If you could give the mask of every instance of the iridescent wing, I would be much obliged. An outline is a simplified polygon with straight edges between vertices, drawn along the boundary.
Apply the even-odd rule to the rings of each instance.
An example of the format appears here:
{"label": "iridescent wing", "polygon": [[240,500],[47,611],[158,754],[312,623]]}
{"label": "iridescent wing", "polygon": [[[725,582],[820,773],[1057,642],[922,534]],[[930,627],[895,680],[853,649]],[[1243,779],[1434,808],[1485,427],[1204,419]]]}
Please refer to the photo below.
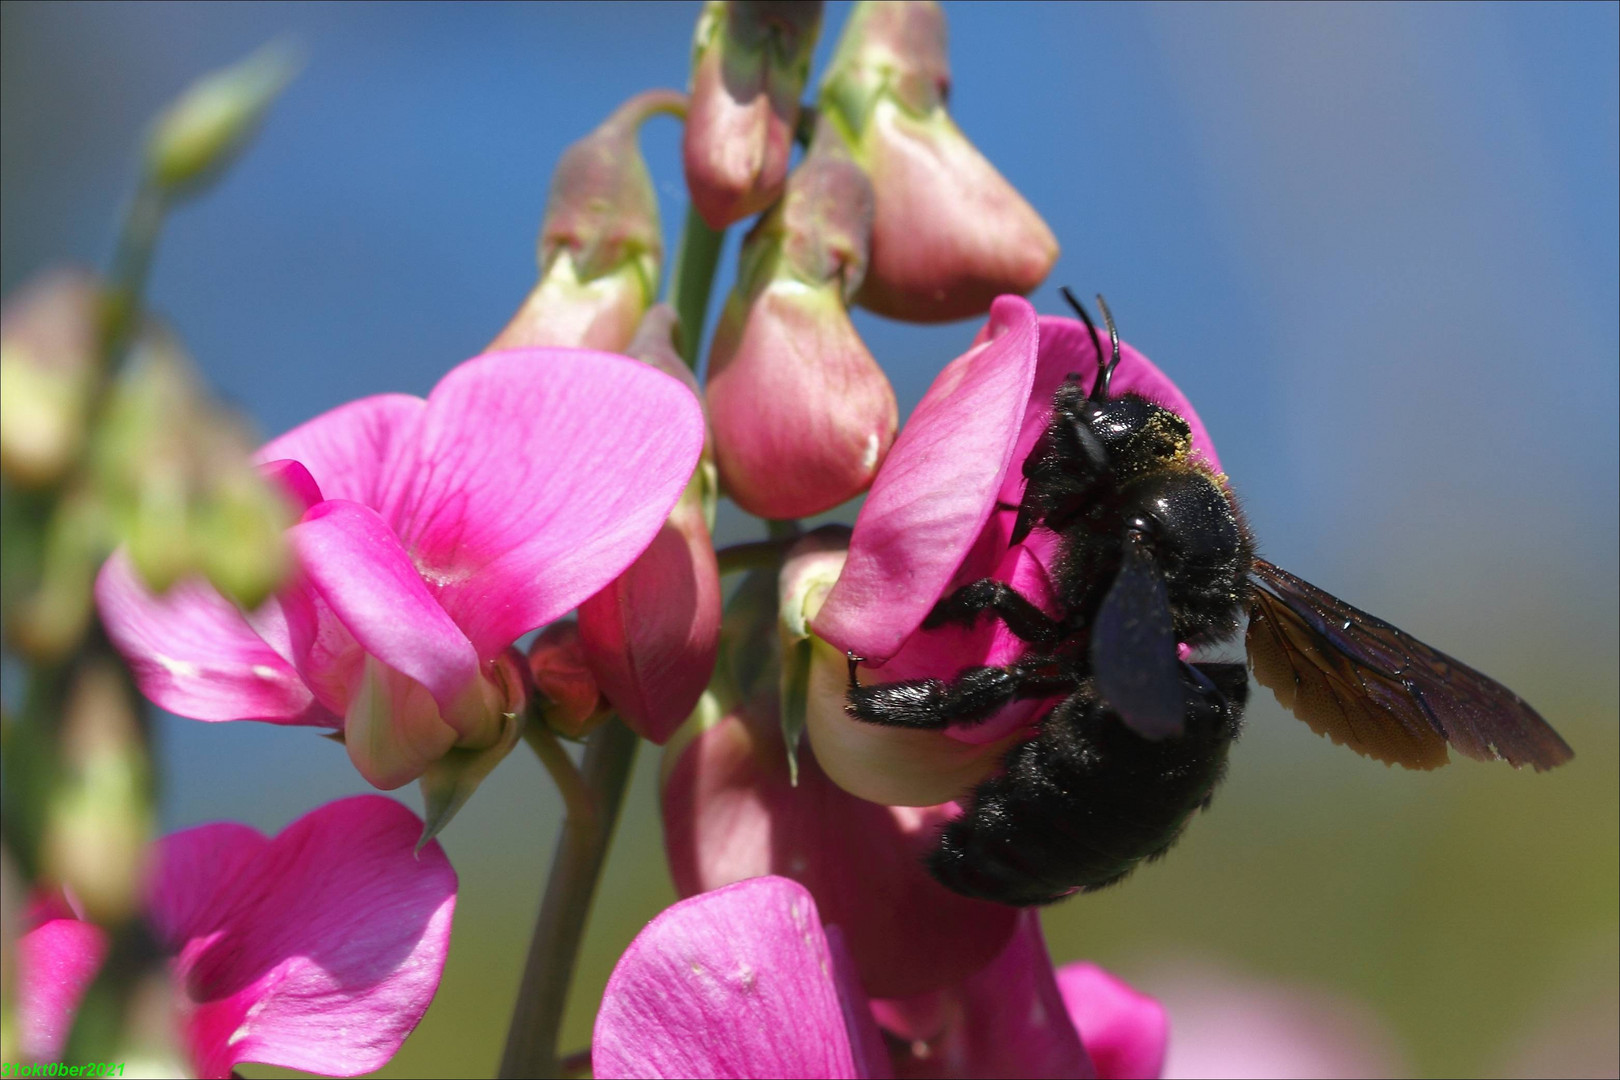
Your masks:
{"label": "iridescent wing", "polygon": [[1256,559],[1252,574],[1254,587],[1246,642],[1255,679],[1273,691],[1280,703],[1318,732],[1369,757],[1410,768],[1431,769],[1447,762],[1447,744],[1477,760],[1505,759],[1516,767],[1529,763],[1539,772],[1571,759],[1573,751],[1527,703],[1498,682],[1266,561]]}

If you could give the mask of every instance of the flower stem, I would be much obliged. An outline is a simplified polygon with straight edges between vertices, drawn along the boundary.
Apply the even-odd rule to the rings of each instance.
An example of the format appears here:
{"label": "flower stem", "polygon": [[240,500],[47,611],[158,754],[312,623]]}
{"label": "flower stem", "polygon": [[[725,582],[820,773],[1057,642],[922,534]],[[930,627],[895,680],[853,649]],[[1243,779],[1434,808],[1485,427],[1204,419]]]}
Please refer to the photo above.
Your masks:
{"label": "flower stem", "polygon": [[706,315],[714,277],[724,238],[724,231],[711,229],[690,203],[678,245],[675,266],[668,299],[679,319],[679,352],[690,369],[696,370]]}
{"label": "flower stem", "polygon": [[567,997],[598,879],[605,860],[639,740],[618,718],[611,719],[589,737],[579,777],[582,789],[570,800],[531,944],[498,1075],[502,1078],[563,1076],[557,1043]]}

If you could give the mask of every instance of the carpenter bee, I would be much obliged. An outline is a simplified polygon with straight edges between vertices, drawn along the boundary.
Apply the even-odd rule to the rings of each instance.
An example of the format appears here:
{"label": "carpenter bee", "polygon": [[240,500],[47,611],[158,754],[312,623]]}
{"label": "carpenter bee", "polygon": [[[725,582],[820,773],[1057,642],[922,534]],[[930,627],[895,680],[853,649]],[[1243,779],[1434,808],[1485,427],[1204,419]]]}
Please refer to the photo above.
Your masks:
{"label": "carpenter bee", "polygon": [[[1098,297],[1112,347],[1088,394],[1073,373],[1054,395],[1051,421],[1022,468],[1026,483],[1012,538],[1016,544],[1036,528],[1050,529],[1061,541],[1052,579],[1063,614],[1055,619],[1004,582],[986,579],[966,584],[938,602],[924,628],[997,617],[1030,649],[1007,666],[965,668],[953,680],[925,679],[859,686],[851,655],[847,711],[862,722],[927,729],[984,719],[1015,699],[1059,697],[1032,738],[1007,752],[1000,771],[974,789],[961,815],[946,825],[927,861],[936,879],[961,894],[1016,905],[1040,904],[1112,884],[1172,847],[1194,812],[1208,805],[1241,724],[1248,683],[1243,663],[1192,662],[1194,652],[1234,639],[1247,614],[1247,658],[1257,680],[1312,729],[1371,758],[1422,770],[1445,764],[1448,744],[1466,756],[1548,769],[1570,759],[1573,751],[1531,707],[1501,684],[1255,555],[1254,540],[1224,479],[1191,454],[1191,428],[1181,416],[1135,394],[1109,395],[1110,379],[1120,359],[1119,337],[1106,303]],[[1096,325],[1067,288],[1062,294],[1086,324],[1099,358],[1103,355]]]}

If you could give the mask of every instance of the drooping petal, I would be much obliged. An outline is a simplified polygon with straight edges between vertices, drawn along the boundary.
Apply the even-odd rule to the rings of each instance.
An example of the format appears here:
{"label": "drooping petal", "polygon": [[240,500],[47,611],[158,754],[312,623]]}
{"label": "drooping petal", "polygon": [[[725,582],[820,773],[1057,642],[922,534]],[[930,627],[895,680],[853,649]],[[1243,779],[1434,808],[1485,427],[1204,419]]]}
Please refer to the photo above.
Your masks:
{"label": "drooping petal", "polygon": [[1163,1004],[1096,965],[1078,961],[1058,969],[1056,979],[1065,1006],[1095,1066],[1100,1080],[1155,1080],[1162,1075],[1169,1029],[1168,1018]]}
{"label": "drooping petal", "polygon": [[828,778],[808,744],[799,749],[797,787],[790,778],[773,695],[676,736],[691,738],[668,754],[662,799],[666,850],[676,887],[685,896],[768,873],[792,877],[811,890],[825,922],[839,925],[867,991],[883,997],[924,993],[959,982],[994,958],[1006,943],[1016,922],[1016,909],[962,897],[942,887],[926,871],[922,859],[953,807],[889,808],[852,796]]}
{"label": "drooping petal", "polygon": [[608,982],[593,1034],[592,1065],[595,1075],[617,1077],[858,1077],[835,981],[833,963],[812,897],[800,884],[778,877],[761,877],[678,902],[647,925],[621,957]]}
{"label": "drooping petal", "polygon": [[97,925],[72,918],[56,918],[42,923],[16,940],[15,1017],[18,1028],[17,1052],[23,1060],[48,1062],[62,1057],[78,1006],[105,957],[108,946],[107,934]]}
{"label": "drooping petal", "polygon": [[692,474],[703,440],[703,421],[697,399],[674,379],[623,357],[580,350],[534,349],[484,355],[458,366],[435,387],[413,438],[393,460],[383,485],[382,510],[442,603],[482,656],[492,656],[522,634],[569,611],[618,575],[651,541]]}
{"label": "drooping petal", "polygon": [[1021,909],[1017,932],[995,960],[954,988],[917,998],[873,1003],[878,1022],[911,1045],[896,1055],[896,1074],[902,1077],[1088,1078],[1097,1075],[1064,1006],[1035,909]]}
{"label": "drooping petal", "polygon": [[692,711],[713,673],[721,619],[721,587],[715,554],[695,481],[646,550],[613,582],[580,605],[578,628],[583,653],[603,693],[637,733],[662,746]]}
{"label": "drooping petal", "polygon": [[161,597],[151,595],[140,581],[122,549],[106,561],[96,580],[96,599],[109,636],[128,664],[142,693],[159,706],[182,716],[211,721],[254,719],[279,723],[336,726],[339,721],[317,703],[292,665],[255,631],[237,608],[200,580],[183,582]]}
{"label": "drooping petal", "polygon": [[463,697],[479,678],[480,660],[470,641],[433,596],[408,555],[380,515],[358,502],[335,499],[314,506],[288,534],[309,584],[367,653],[429,689],[447,722],[455,723]]}
{"label": "drooping petal", "polygon": [[[360,796],[328,804],[302,817],[258,849],[257,856],[214,895],[220,915],[211,921],[187,915],[201,902],[180,877],[155,894],[157,922],[168,925],[214,925],[211,931],[186,941],[175,966],[189,1003],[185,1026],[193,1063],[203,1077],[227,1077],[238,1062],[249,1061],[342,1076],[371,1071],[386,1063],[423,1015],[437,986],[447,950],[457,879],[437,842],[414,853],[422,822],[402,805],[381,796]],[[241,831],[193,836],[193,829],[160,841],[159,866],[196,864],[200,851],[256,847]],[[188,878],[202,892],[216,887],[197,874]]]}
{"label": "drooping petal", "polygon": [[326,498],[351,500],[377,509],[378,484],[386,464],[422,414],[425,403],[421,398],[402,394],[381,394],[348,403],[319,416],[270,441],[254,455],[255,462],[266,463],[282,459],[295,459],[307,468]]}
{"label": "drooping petal", "polygon": [[973,546],[995,507],[996,496],[1011,465],[1034,374],[1039,341],[1034,308],[1018,297],[1000,297],[991,310],[991,338],[948,365],[934,381],[896,441],[856,520],[847,567],[813,624],[817,634],[839,648],[875,660],[889,659],[922,621]]}

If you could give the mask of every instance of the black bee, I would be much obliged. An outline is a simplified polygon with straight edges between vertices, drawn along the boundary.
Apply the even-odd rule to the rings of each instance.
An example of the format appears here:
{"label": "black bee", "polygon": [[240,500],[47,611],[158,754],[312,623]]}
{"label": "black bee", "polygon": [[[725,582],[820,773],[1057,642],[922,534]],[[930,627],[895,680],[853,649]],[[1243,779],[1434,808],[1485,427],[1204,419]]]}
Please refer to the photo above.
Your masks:
{"label": "black bee", "polygon": [[[966,668],[954,680],[924,679],[860,686],[851,655],[847,711],[864,722],[922,729],[984,719],[1015,699],[1064,696],[1039,725],[1038,735],[1008,751],[999,772],[975,788],[963,814],[946,826],[927,862],[936,879],[961,894],[1016,905],[1040,904],[1112,884],[1169,849],[1221,780],[1248,693],[1244,664],[1184,661],[1178,642],[1196,651],[1233,639],[1247,613],[1246,651],[1256,679],[1312,729],[1371,758],[1427,770],[1446,763],[1448,743],[1466,756],[1546,769],[1568,760],[1573,751],[1533,709],[1501,684],[1256,556],[1254,541],[1223,478],[1191,455],[1191,428],[1181,417],[1135,394],[1108,395],[1111,376],[1120,359],[1119,337],[1105,302],[1098,297],[1113,346],[1088,395],[1074,373],[1055,393],[1051,422],[1022,468],[1027,481],[1012,539],[1017,544],[1035,528],[1051,529],[1062,540],[1053,580],[1064,614],[1055,620],[1004,582],[986,579],[965,585],[937,603],[923,627],[998,618],[1031,648],[1009,666]],[[1097,329],[1083,306],[1065,289],[1063,295],[1084,321],[1101,358]]]}

